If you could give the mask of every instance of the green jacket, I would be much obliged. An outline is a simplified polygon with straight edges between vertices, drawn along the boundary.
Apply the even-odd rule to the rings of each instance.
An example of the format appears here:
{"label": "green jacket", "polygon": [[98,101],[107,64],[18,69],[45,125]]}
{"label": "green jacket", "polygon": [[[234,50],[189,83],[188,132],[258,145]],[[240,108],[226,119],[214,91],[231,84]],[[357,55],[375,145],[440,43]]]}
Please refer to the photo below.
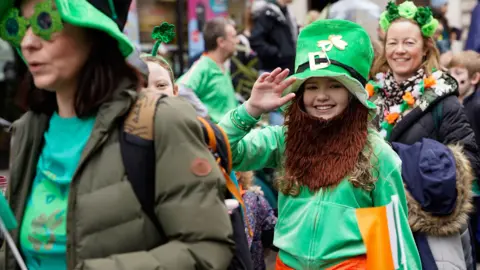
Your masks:
{"label": "green jacket", "polygon": [[[312,193],[305,187],[301,187],[300,195],[293,197],[280,194],[278,203],[279,217],[275,231],[274,245],[280,249],[279,255],[281,260],[287,265],[295,269],[324,269],[342,262],[350,258],[365,254],[366,250],[355,214],[356,209],[361,208],[386,205],[390,203],[392,196],[398,195],[399,201],[399,217],[404,249],[403,255],[406,259],[406,263],[400,269],[416,270],[421,268],[420,258],[407,219],[407,204],[401,174],[401,161],[395,153],[376,131],[370,130],[368,139],[373,148],[377,163],[377,180],[374,190],[370,192],[355,187],[349,182],[347,177],[335,188]],[[250,132],[257,120],[250,116],[243,104],[223,118],[220,124],[227,134],[230,140],[233,156],[233,168],[238,171],[255,170],[266,167],[275,168],[281,168],[284,157],[285,145],[285,127],[277,126],[264,128]]]}
{"label": "green jacket", "polygon": [[213,122],[218,123],[225,114],[238,106],[238,103],[229,70],[223,71],[216,62],[207,56],[201,56],[199,60],[193,64],[189,70],[177,80],[177,83],[193,91],[200,100],[208,109],[208,114]]}
{"label": "green jacket", "polygon": [[[157,107],[154,131],[155,135],[156,161],[156,213],[168,239],[168,244],[160,245],[163,241],[149,218],[145,215],[125,174],[118,141],[119,125],[135,100],[136,92],[127,90],[117,91],[112,101],[102,105],[97,115],[96,122],[71,184],[69,196],[67,223],[67,264],[69,270],[109,270],[126,269],[130,270],[167,269],[226,269],[232,257],[234,246],[231,223],[224,203],[225,181],[210,152],[205,146],[202,130],[191,105],[177,98],[165,98]],[[22,220],[27,197],[35,175],[35,170],[49,116],[28,112],[14,124],[14,139],[12,149],[11,179],[9,183],[9,201],[18,221]],[[212,170],[207,176],[196,176],[190,168],[198,158],[209,160]],[[18,268],[10,249],[6,248],[0,254],[0,269],[14,270]],[[18,229],[11,233],[18,246]],[[125,85],[119,89],[128,89]]]}

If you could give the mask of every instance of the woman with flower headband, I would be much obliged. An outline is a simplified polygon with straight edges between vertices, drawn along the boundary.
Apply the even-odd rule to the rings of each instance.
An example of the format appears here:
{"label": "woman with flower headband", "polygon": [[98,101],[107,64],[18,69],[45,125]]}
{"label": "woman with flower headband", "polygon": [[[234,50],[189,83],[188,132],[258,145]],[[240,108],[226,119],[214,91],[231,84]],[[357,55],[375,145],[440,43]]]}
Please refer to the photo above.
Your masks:
{"label": "woman with flower headband", "polygon": [[[295,72],[289,79],[284,80],[290,71],[277,69],[270,73],[262,74],[253,87],[249,100],[223,118],[220,123],[229,137],[233,155],[233,167],[239,171],[256,170],[264,167],[281,169],[283,175],[279,180],[278,219],[274,235],[274,244],[279,250],[276,267],[280,270],[324,269],[328,270],[353,269],[421,269],[420,260],[407,220],[405,193],[400,172],[401,164],[397,155],[376,131],[368,128],[369,121],[375,114],[375,105],[369,101],[365,86],[373,59],[373,51],[369,36],[362,27],[352,22],[340,20],[319,20],[305,27],[299,35],[297,46]],[[286,126],[271,126],[258,130],[252,130],[262,114],[281,107],[286,110]]]}
{"label": "woman with flower headband", "polygon": [[[232,227],[222,196],[225,183],[221,172],[204,142],[202,130],[191,105],[176,98],[165,98],[155,106],[133,106],[146,99],[138,93],[142,79],[138,71],[126,63],[134,48],[123,32],[131,0],[22,0],[1,0],[0,5],[0,37],[10,43],[24,59],[29,69],[23,95],[28,112],[14,124],[11,176],[8,189],[10,203],[20,226],[12,235],[27,266],[23,266],[15,249],[5,248],[0,253],[0,269],[9,270],[22,269],[45,270],[184,269],[226,269],[233,255]],[[147,195],[151,195],[151,209],[142,209],[144,198],[138,197],[133,180],[126,173],[122,158],[120,140],[128,135],[129,140],[141,140],[152,146],[155,167],[159,172],[152,176],[154,188],[142,187]],[[149,110],[153,113],[146,124],[142,119],[142,110]],[[124,125],[132,115],[139,125],[130,126]],[[164,230],[161,236],[158,225]]]}
{"label": "woman with flower headband", "polygon": [[[375,80],[366,85],[371,101],[377,105],[378,126],[383,137],[389,142],[410,145],[420,142],[424,139],[433,139],[445,145],[461,145],[468,159],[455,160],[465,172],[472,170],[478,176],[480,172],[480,163],[474,135],[461,105],[457,100],[458,84],[453,78],[440,69],[438,51],[432,38],[438,26],[438,22],[428,7],[417,7],[409,0],[398,6],[391,2],[380,18],[380,26],[385,31],[384,48],[374,65]],[[428,240],[437,237],[449,236],[454,238],[461,235],[468,237],[467,222],[468,213],[471,209],[471,178],[457,174],[455,194],[451,194],[454,198],[455,208],[451,209],[445,202],[444,208],[433,213],[426,211],[423,204],[409,196],[409,221],[415,236],[425,234],[429,236]],[[458,252],[446,252],[445,256],[432,250],[434,259],[438,261],[452,259]],[[421,249],[422,263],[426,260]],[[436,167],[431,163],[432,169]],[[418,244],[420,239],[416,238]],[[469,252],[464,253],[468,256]]]}

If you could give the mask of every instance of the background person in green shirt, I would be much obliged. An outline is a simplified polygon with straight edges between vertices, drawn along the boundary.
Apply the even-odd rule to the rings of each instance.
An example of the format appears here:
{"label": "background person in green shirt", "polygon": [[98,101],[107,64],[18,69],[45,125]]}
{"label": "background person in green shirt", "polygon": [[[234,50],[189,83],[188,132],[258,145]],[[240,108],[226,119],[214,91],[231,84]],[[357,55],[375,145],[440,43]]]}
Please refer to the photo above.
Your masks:
{"label": "background person in green shirt", "polygon": [[[227,113],[238,106],[238,102],[235,95],[235,91],[231,79],[229,69],[225,67],[225,63],[234,55],[238,41],[236,31],[233,25],[229,23],[227,19],[223,18],[214,18],[206,23],[204,30],[205,48],[205,52],[198,61],[193,64],[189,71],[179,78],[177,82],[179,85],[179,95],[185,98],[191,102],[202,117],[208,115],[212,121],[217,122]],[[203,110],[199,110],[202,104],[206,107],[208,113]],[[202,103],[201,105],[196,98]]]}

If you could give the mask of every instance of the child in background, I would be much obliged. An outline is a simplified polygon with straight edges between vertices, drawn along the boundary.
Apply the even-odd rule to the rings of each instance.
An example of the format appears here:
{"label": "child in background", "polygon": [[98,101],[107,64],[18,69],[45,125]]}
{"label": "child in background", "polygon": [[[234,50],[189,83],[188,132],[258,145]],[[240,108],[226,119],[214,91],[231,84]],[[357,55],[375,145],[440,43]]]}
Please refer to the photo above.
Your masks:
{"label": "child in background", "polygon": [[247,215],[245,218],[249,220],[244,224],[250,224],[250,226],[253,230],[253,236],[250,236],[247,226],[245,226],[245,230],[253,262],[254,262],[254,269],[259,270],[266,270],[265,255],[265,250],[269,248],[273,243],[273,234],[277,219],[272,208],[264,197],[260,187],[252,185],[253,178],[253,174],[252,170],[247,172],[237,172],[237,176],[241,192],[246,208]]}
{"label": "child in background", "polygon": [[149,73],[147,89],[152,90],[159,91],[169,96],[178,96],[178,86],[174,82],[174,75],[172,70],[168,62],[163,57],[159,56],[153,56],[149,54],[142,54],[141,58],[148,66]]}
{"label": "child in background", "polygon": [[480,115],[480,92],[478,88],[480,80],[480,54],[474,51],[471,50],[453,54],[451,59],[447,66],[451,75],[457,80],[459,87],[459,99],[464,105],[466,114],[469,120],[476,137],[478,145],[480,145],[480,118],[477,117]]}
{"label": "child in background", "polygon": [[[464,106],[465,111],[475,135],[477,143],[480,147],[480,119],[478,116],[480,113],[480,91],[479,87],[480,77],[480,54],[471,50],[453,54],[447,65],[450,74],[457,80],[459,87],[459,100]],[[480,206],[480,188],[477,181],[473,182],[475,212],[470,215],[470,224],[475,239],[476,261],[479,262],[480,260],[479,252],[480,248],[480,218],[479,214]]]}

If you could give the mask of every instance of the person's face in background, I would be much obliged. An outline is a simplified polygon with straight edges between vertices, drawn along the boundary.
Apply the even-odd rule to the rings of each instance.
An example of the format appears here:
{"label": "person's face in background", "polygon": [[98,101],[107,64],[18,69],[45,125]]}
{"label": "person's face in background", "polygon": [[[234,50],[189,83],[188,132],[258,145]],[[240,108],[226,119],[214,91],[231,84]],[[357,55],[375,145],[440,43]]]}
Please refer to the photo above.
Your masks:
{"label": "person's face in background", "polygon": [[440,7],[440,10],[443,15],[447,15],[446,14],[448,10],[448,2],[446,3]]}
{"label": "person's face in background", "polygon": [[225,36],[220,38],[219,37],[218,45],[225,54],[227,57],[227,59],[231,57],[235,54],[237,48],[238,42],[237,31],[236,31],[234,26],[228,23],[225,27]]}
{"label": "person's face in background", "polygon": [[166,68],[159,64],[155,62],[147,61],[149,71],[148,84],[147,89],[149,90],[158,91],[169,96],[177,96],[178,92],[178,87],[174,83],[170,73]]}
{"label": "person's face in background", "polygon": [[425,57],[424,46],[424,40],[419,26],[409,21],[397,21],[392,23],[387,32],[385,46],[385,53],[389,67],[390,67],[397,82],[401,82],[412,76],[420,68],[424,55]]}
{"label": "person's face in background", "polygon": [[455,67],[451,67],[449,70],[450,75],[456,79],[458,83],[459,87],[459,97],[462,99],[473,91],[474,91],[476,86],[479,82],[480,78],[480,74],[476,73],[471,76],[470,75],[468,71],[465,67],[457,66]]}

